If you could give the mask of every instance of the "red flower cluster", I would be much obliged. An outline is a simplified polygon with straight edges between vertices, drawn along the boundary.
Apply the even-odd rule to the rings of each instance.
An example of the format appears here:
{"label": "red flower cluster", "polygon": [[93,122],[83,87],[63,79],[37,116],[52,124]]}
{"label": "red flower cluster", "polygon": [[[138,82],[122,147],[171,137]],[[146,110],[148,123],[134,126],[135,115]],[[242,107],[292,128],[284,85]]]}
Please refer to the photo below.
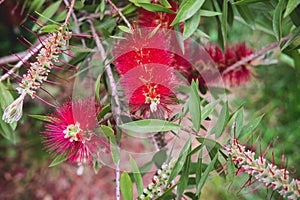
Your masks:
{"label": "red flower cluster", "polygon": [[45,126],[46,130],[43,134],[45,139],[44,142],[46,148],[49,152],[53,152],[57,156],[64,156],[69,160],[75,162],[85,162],[90,161],[90,159],[99,149],[99,147],[107,148],[108,144],[104,139],[99,137],[94,134],[94,132],[97,127],[97,116],[100,111],[100,108],[98,104],[92,100],[88,99],[74,102],[68,102],[61,106],[57,108],[56,112],[52,115],[49,122]]}
{"label": "red flower cluster", "polygon": [[249,68],[248,69],[246,65],[243,65],[238,68],[237,69],[225,74],[223,73],[227,68],[240,60],[245,57],[249,56],[253,52],[252,50],[247,48],[246,44],[244,42],[242,43],[238,43],[229,48],[228,45],[225,49],[225,53],[223,54],[221,50],[218,46],[214,45],[208,46],[206,49],[209,54],[215,63],[224,80],[229,82],[231,86],[234,85],[239,85],[249,80],[251,72]]}
{"label": "red flower cluster", "polygon": [[130,108],[131,113],[139,114],[145,117],[153,116],[164,116],[166,110],[168,112],[171,110],[166,106],[169,104],[176,104],[176,98],[173,91],[175,87],[176,81],[174,69],[172,66],[174,62],[173,55],[169,50],[168,43],[165,33],[160,30],[153,34],[153,29],[137,29],[131,34],[127,35],[126,40],[122,40],[116,47],[114,51],[116,58],[114,62],[116,71],[122,76],[121,85]]}

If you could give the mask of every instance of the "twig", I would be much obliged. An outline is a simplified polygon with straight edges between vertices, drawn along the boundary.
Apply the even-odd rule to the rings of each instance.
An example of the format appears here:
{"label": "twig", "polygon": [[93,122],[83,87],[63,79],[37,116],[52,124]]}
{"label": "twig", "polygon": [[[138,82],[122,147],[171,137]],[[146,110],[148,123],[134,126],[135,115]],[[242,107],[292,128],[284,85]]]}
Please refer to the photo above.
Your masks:
{"label": "twig", "polygon": [[[266,46],[260,50],[255,52],[248,56],[235,63],[227,68],[222,74],[226,74],[232,71],[249,62],[257,58],[271,50],[277,47],[278,46],[278,42],[275,42],[271,44],[267,46]],[[291,35],[289,35],[281,39],[281,42],[284,42],[290,39]]]}
{"label": "twig", "polygon": [[[73,9],[72,8],[71,14],[73,19],[76,26],[75,25],[75,30],[76,34],[81,34],[80,28],[78,24],[78,20],[75,14]],[[86,47],[86,44],[84,38],[81,39],[81,40],[83,47]],[[68,0],[64,0],[65,5],[68,7],[70,6],[69,2]]]}
{"label": "twig", "polygon": [[19,61],[19,58],[17,57],[24,57],[26,56],[28,52],[26,51],[22,51],[24,52],[20,52],[12,55],[2,57],[1,59],[0,57],[0,64],[4,64],[13,62],[18,61]]}
{"label": "twig", "polygon": [[131,25],[124,15],[122,13],[120,9],[116,7],[116,5],[110,0],[106,0],[113,8],[114,9],[115,9],[123,20],[132,31],[133,29]]}
{"label": "twig", "polygon": [[[105,60],[106,56],[106,53],[98,35],[97,34],[94,26],[91,20],[88,20],[92,34],[96,43],[96,45],[99,51],[101,56],[104,61],[104,65],[106,66],[106,71],[110,84],[112,96],[114,100],[116,105],[114,106],[112,110],[116,120],[116,121],[117,126],[120,122],[120,114],[121,114],[119,97],[118,96],[116,83],[114,79],[111,67],[107,60]],[[121,197],[120,192],[120,158],[117,162],[116,167],[116,200],[120,200]],[[118,142],[117,141],[117,147],[119,153],[120,151],[120,147]]]}
{"label": "twig", "polygon": [[71,3],[71,5],[67,5],[68,4],[69,4],[68,0],[66,4],[66,1],[64,1],[65,3],[69,9],[68,14],[67,12],[67,16],[64,23],[61,25],[63,26],[67,25],[71,16],[72,15],[75,2],[75,0],[72,0]]}
{"label": "twig", "polygon": [[0,82],[4,81],[6,79],[18,69],[22,66],[24,62],[28,60],[32,55],[38,51],[43,47],[43,44],[41,43],[34,48],[32,50],[28,50],[28,52],[15,66],[6,73],[0,78]]}

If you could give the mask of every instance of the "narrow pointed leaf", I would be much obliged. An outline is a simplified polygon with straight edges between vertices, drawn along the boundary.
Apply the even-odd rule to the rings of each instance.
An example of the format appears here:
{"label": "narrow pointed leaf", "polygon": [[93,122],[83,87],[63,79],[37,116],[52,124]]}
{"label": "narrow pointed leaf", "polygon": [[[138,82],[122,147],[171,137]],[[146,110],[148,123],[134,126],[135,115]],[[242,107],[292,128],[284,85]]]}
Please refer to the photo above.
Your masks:
{"label": "narrow pointed leaf", "polygon": [[120,179],[120,187],[123,199],[124,200],[132,200],[133,198],[133,193],[132,182],[129,175],[127,174],[129,173],[123,172]]}
{"label": "narrow pointed leaf", "polygon": [[218,155],[216,155],[205,170],[201,177],[201,178],[198,185],[196,186],[197,190],[196,191],[196,195],[199,196],[204,185],[207,179],[209,174],[212,170],[215,163],[218,157]]}
{"label": "narrow pointed leaf", "polygon": [[195,127],[196,132],[199,132],[200,129],[201,119],[200,100],[200,97],[198,91],[198,86],[199,84],[197,80],[196,83],[193,79],[191,86],[190,94],[189,105],[189,109],[193,125],[194,129]]}
{"label": "narrow pointed leaf", "polygon": [[138,195],[141,195],[143,192],[143,186],[142,177],[138,167],[134,159],[130,156],[130,161],[132,169],[132,171],[135,183],[136,183],[136,187],[138,192]]}
{"label": "narrow pointed leaf", "polygon": [[158,132],[163,132],[173,130],[180,130],[180,125],[170,122],[162,120],[152,119],[147,119],[145,120],[140,120],[127,123],[120,125],[120,128],[137,133],[141,133]]}
{"label": "narrow pointed leaf", "polygon": [[206,0],[187,0],[183,2],[178,10],[177,14],[175,18],[171,24],[171,26],[173,26],[178,23],[186,20],[192,17],[201,7],[205,1]]}

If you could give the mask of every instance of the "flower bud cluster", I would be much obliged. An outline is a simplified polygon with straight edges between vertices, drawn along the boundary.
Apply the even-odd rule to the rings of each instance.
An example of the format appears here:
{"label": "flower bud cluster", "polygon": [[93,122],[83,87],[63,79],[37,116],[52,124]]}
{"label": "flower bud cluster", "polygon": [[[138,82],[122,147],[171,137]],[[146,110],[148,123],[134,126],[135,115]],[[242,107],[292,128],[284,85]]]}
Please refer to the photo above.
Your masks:
{"label": "flower bud cluster", "polygon": [[290,178],[289,173],[285,168],[281,169],[277,168],[277,166],[272,163],[267,162],[265,158],[261,155],[255,160],[255,152],[246,149],[246,147],[242,145],[235,139],[234,139],[233,143],[224,147],[224,148],[232,158],[233,162],[240,168],[245,172],[256,178],[258,180],[266,185],[266,187],[273,189],[275,191],[279,192],[279,194],[291,200],[300,200],[300,180]]}
{"label": "flower bud cluster", "polygon": [[62,52],[64,47],[67,46],[67,41],[71,38],[71,33],[67,31],[63,32],[63,28],[61,26],[56,33],[50,33],[50,35],[43,43],[44,47],[40,51],[37,57],[35,62],[30,63],[31,66],[26,75],[24,74],[20,84],[17,89],[20,94],[25,93],[31,96],[31,98],[35,98],[36,90],[41,87],[42,83],[47,80],[48,74],[53,67],[53,62],[58,62],[58,55]]}
{"label": "flower bud cluster", "polygon": [[152,183],[148,184],[147,188],[144,188],[143,194],[141,194],[138,198],[138,200],[147,199],[154,199],[162,195],[164,191],[170,187],[170,185],[167,185],[169,177],[173,168],[175,164],[175,160],[172,160],[171,162],[167,164],[165,162],[161,167],[158,171],[157,171],[155,175],[152,179]]}
{"label": "flower bud cluster", "polygon": [[71,38],[71,32],[63,31],[63,27],[60,27],[56,33],[50,33],[50,35],[43,43],[43,47],[36,58],[36,62],[30,63],[31,66],[27,73],[28,74],[24,74],[22,79],[17,90],[20,95],[16,100],[5,109],[2,119],[7,123],[12,123],[17,121],[21,118],[22,114],[23,100],[27,94],[34,98],[36,93],[36,90],[40,88],[43,82],[47,80],[48,74],[53,67],[54,66],[53,62],[58,62],[59,53],[61,53],[67,45],[67,41]]}

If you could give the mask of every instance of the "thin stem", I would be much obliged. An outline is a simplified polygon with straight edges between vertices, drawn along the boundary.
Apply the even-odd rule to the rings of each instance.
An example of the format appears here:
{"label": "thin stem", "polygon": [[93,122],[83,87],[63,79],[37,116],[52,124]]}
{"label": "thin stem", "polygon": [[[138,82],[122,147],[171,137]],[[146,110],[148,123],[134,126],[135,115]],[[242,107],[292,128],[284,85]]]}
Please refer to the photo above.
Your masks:
{"label": "thin stem", "polygon": [[117,8],[115,4],[110,0],[106,0],[113,8],[114,9],[115,9],[123,20],[132,31],[133,29],[131,25],[127,19],[123,14],[119,8]]}
{"label": "thin stem", "polygon": [[[271,44],[267,46],[266,46],[260,50],[253,53],[237,62],[227,68],[222,74],[226,74],[230,72],[251,61],[263,55],[269,51],[277,47],[278,46],[278,42],[275,42]],[[291,35],[289,35],[281,39],[281,42],[284,42],[290,39]]]}
{"label": "thin stem", "polygon": [[24,52],[20,52],[12,55],[2,57],[1,59],[0,57],[0,64],[4,64],[13,62],[18,61],[19,61],[19,58],[17,57],[24,57],[26,56],[28,52],[26,51],[22,51]]}
{"label": "thin stem", "polygon": [[30,51],[30,49],[28,52],[15,66],[6,73],[0,78],[0,82],[4,81],[5,80],[11,75],[15,72],[15,70],[19,69],[23,64],[26,61],[33,55],[43,47],[43,44],[41,43],[38,45]]}
{"label": "thin stem", "polygon": [[[75,24],[76,24],[75,29],[76,34],[77,34],[81,35],[81,31],[79,26],[78,24],[78,20],[75,14],[73,8],[71,14]],[[86,44],[84,38],[81,39],[81,40],[83,47],[86,47]],[[65,5],[68,7],[70,6],[70,5],[68,0],[64,0]]]}
{"label": "thin stem", "polygon": [[63,26],[67,25],[71,16],[72,15],[75,2],[75,0],[72,0],[71,3],[71,5],[67,5],[69,3],[66,4],[66,1],[64,1],[68,8],[69,8],[69,10],[67,14],[67,16],[64,23],[61,25]]}
{"label": "thin stem", "polygon": [[[115,102],[115,106],[112,107],[112,111],[115,117],[117,126],[120,122],[120,116],[121,112],[120,107],[120,101],[118,96],[116,83],[114,79],[111,67],[107,60],[105,60],[106,56],[106,53],[98,35],[96,32],[95,28],[91,20],[88,20],[92,34],[96,43],[96,45],[101,56],[104,61],[104,65],[106,66],[106,71],[110,84],[112,96]],[[116,170],[116,199],[119,200],[121,199],[120,190],[120,157],[117,162],[115,172]],[[120,147],[118,142],[117,141],[117,147],[119,153],[120,151]]]}

